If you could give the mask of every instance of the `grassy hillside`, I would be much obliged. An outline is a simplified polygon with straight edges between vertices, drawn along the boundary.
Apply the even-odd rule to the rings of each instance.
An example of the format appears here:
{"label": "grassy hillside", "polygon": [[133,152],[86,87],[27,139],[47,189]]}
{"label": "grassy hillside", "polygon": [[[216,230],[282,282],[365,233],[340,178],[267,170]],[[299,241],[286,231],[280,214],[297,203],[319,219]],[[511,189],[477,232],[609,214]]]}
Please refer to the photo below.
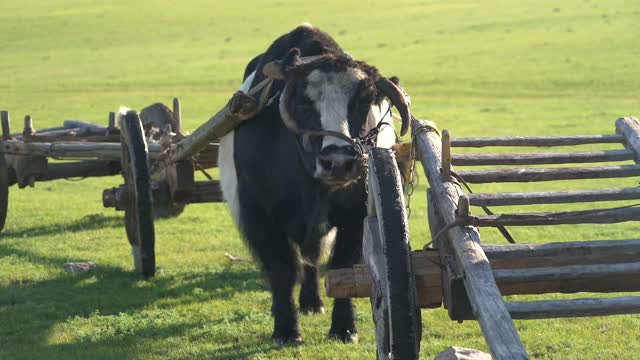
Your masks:
{"label": "grassy hillside", "polygon": [[[0,108],[11,111],[14,131],[20,129],[22,115],[32,114],[37,129],[60,124],[64,119],[81,119],[106,125],[107,113],[122,105],[139,109],[151,103],[181,97],[185,129],[194,129],[222,106],[238,87],[245,64],[278,36],[304,21],[311,22],[329,32],[349,53],[378,67],[384,74],[397,75],[412,98],[416,116],[431,119],[457,136],[613,133],[613,120],[624,115],[640,115],[638,4],[633,2],[584,0],[515,2],[492,0],[479,3],[458,1],[254,1],[250,2],[142,0],[138,1],[8,0],[0,2]],[[331,316],[302,316],[303,346],[278,348],[271,341],[270,295],[256,266],[249,262],[230,263],[224,253],[250,258],[223,204],[191,206],[177,219],[156,222],[158,277],[144,282],[134,273],[120,213],[101,207],[101,190],[121,183],[121,177],[39,183],[32,189],[11,188],[9,213],[5,230],[0,236],[0,359],[288,359],[370,359],[376,355],[369,300],[357,301],[361,344],[348,346],[325,340]],[[640,317],[636,316],[515,322],[528,350],[535,359],[633,359],[640,350]],[[476,322],[451,323],[444,310],[423,310],[422,358],[429,359],[451,344],[487,350]],[[612,226],[565,226],[544,229],[512,228],[513,236],[520,242],[631,238],[640,230],[637,223]],[[428,242],[424,175],[412,201],[411,233],[414,249]],[[567,184],[477,186],[478,190],[589,188],[600,186],[637,186],[637,179],[587,181]],[[99,270],[83,275],[68,275],[61,267],[67,261],[95,261]],[[496,231],[482,230],[484,242],[504,243]]]}

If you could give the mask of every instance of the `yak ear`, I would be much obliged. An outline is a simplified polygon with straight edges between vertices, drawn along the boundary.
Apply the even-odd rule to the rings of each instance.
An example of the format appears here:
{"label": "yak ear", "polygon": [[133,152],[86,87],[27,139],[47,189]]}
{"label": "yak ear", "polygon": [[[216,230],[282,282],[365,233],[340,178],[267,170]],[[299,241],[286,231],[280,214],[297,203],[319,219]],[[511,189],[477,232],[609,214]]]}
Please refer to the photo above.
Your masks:
{"label": "yak ear", "polygon": [[300,64],[301,63],[300,56],[300,50],[297,48],[292,48],[282,59],[270,62],[264,65],[263,70],[263,74],[268,77],[275,80],[282,80],[286,79],[287,74],[290,69]]}

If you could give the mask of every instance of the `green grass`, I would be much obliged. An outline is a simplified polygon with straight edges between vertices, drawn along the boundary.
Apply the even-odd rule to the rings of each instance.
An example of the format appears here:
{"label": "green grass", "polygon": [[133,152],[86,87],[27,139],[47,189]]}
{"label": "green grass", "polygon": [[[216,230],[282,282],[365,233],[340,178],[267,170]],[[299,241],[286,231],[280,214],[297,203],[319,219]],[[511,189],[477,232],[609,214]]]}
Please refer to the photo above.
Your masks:
{"label": "green grass", "polygon": [[[139,109],[155,101],[169,102],[176,95],[182,99],[185,128],[194,129],[225,103],[238,86],[246,62],[278,36],[306,20],[331,33],[352,56],[368,61],[389,75],[398,75],[412,97],[414,113],[452,131],[454,136],[467,136],[613,133],[613,122],[619,116],[640,114],[638,62],[640,41],[637,25],[640,9],[634,2],[582,0],[513,2],[493,0],[480,2],[446,1],[431,2],[405,1],[232,2],[147,0],[141,1],[0,1],[0,108],[11,110],[14,131],[20,129],[22,115],[32,114],[36,128],[59,125],[63,119],[77,118],[106,125],[107,113],[122,105]],[[4,232],[0,236],[0,359],[230,359],[235,358],[370,359],[376,355],[369,301],[357,300],[360,340],[359,345],[345,345],[325,340],[331,316],[302,316],[303,346],[278,348],[271,341],[270,296],[257,267],[251,262],[229,263],[224,253],[250,258],[223,204],[189,206],[178,219],[156,221],[158,276],[147,282],[134,275],[121,214],[101,206],[101,190],[121,184],[120,177],[39,183],[32,189],[11,189],[9,213]],[[536,359],[633,359],[640,350],[640,316],[629,316],[515,322],[529,353]],[[487,350],[476,322],[451,323],[444,310],[423,310],[422,358],[431,358],[450,344]],[[515,228],[511,231],[519,242],[631,238],[640,230],[638,223],[610,226],[563,226],[543,229]],[[424,175],[412,201],[411,229],[414,249],[428,242]],[[478,187],[482,190],[589,188],[599,186],[637,186],[637,179]],[[99,269],[84,275],[68,275],[61,267],[67,261],[95,261]],[[482,230],[484,242],[504,243],[496,231]]]}

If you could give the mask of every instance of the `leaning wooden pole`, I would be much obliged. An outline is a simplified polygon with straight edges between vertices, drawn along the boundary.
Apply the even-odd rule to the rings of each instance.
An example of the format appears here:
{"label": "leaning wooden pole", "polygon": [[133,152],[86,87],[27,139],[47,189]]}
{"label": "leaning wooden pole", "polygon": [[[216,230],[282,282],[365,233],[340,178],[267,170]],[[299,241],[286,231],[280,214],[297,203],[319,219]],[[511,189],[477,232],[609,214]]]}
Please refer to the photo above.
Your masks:
{"label": "leaning wooden pole", "polygon": [[[190,135],[178,143],[171,149],[170,158],[170,162],[174,162],[187,159],[194,155],[203,149],[214,139],[222,137],[232,130],[241,123],[251,118],[263,108],[267,101],[270,88],[272,83],[272,79],[266,79],[250,90],[248,95],[241,91],[236,92],[226,105],[205,123],[199,127]],[[257,100],[255,96],[260,95]]]}
{"label": "leaning wooden pole", "polygon": [[[464,284],[475,315],[494,359],[529,359],[512,319],[502,299],[501,294],[497,286],[488,260],[480,245],[480,238],[477,228],[456,226],[448,230],[451,247],[457,258],[464,273]],[[430,129],[426,122],[415,120],[412,125],[412,132],[415,136],[415,142],[417,153],[427,176],[435,202],[446,225],[456,220],[455,212],[459,198],[462,194],[462,190],[457,183],[443,180],[440,173],[442,167],[441,150],[441,140],[438,134]]]}

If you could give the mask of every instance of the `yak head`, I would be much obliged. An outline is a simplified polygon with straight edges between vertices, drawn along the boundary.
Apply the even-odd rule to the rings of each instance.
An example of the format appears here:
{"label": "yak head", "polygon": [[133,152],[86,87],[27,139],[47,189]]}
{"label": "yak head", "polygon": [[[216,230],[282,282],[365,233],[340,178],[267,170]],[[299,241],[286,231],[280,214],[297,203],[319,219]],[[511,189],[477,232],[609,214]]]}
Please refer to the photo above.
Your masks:
{"label": "yak head", "polygon": [[293,48],[282,60],[266,64],[262,72],[271,78],[284,81],[285,86],[280,97],[280,114],[286,126],[301,135],[304,150],[314,153],[315,161],[313,175],[316,179],[333,186],[341,186],[358,179],[362,173],[363,155],[354,144],[359,140],[370,139],[373,132],[380,129],[380,123],[391,118],[389,107],[392,103],[398,110],[402,119],[402,136],[409,128],[410,116],[407,101],[403,92],[395,83],[380,75],[375,67],[353,59],[345,54],[330,54],[301,58],[299,49]]}

